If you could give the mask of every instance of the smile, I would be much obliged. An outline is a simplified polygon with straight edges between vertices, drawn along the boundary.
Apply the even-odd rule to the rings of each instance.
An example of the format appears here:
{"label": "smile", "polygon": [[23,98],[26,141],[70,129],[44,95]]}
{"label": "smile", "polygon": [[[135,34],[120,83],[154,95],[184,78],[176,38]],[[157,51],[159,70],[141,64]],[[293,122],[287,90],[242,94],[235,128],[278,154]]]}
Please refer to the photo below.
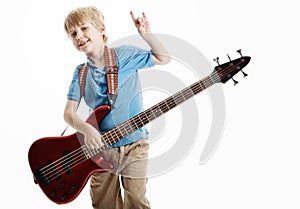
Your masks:
{"label": "smile", "polygon": [[78,43],[78,46],[81,47],[85,46],[89,41],[90,40],[88,40],[84,42],[82,41]]}

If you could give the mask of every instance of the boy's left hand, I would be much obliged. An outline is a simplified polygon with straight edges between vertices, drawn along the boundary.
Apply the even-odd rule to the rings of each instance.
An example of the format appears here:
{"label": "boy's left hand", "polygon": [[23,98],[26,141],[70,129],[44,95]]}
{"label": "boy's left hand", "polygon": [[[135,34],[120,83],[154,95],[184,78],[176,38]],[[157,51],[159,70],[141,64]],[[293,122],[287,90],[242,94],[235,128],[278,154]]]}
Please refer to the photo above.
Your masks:
{"label": "boy's left hand", "polygon": [[139,33],[141,34],[145,33],[150,32],[150,28],[149,23],[146,16],[144,12],[142,12],[143,17],[141,17],[135,18],[135,16],[131,10],[130,13],[133,21],[135,25],[138,30]]}

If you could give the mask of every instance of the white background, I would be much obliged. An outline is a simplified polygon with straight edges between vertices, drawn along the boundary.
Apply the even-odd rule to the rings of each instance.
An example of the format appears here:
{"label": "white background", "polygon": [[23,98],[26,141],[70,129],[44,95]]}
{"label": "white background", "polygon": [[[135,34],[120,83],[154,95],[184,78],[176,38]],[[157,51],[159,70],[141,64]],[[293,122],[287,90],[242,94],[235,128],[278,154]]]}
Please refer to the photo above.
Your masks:
{"label": "white background", "polygon": [[[90,203],[88,187],[70,204],[58,206],[48,200],[33,182],[27,159],[27,152],[32,142],[38,138],[60,134],[65,126],[62,115],[66,99],[67,90],[75,66],[85,61],[85,57],[75,50],[63,30],[64,19],[69,11],[79,6],[95,5],[104,13],[110,42],[137,33],[128,11],[133,10],[138,16],[143,11],[147,14],[153,32],[168,34],[186,40],[197,48],[211,60],[219,55],[222,62],[227,62],[226,53],[238,58],[235,50],[241,48],[244,54],[253,58],[245,70],[250,75],[244,80],[241,75],[235,76],[240,83],[234,87],[231,81],[223,85],[226,103],[226,124],[220,144],[214,155],[203,165],[199,164],[200,155],[210,127],[211,108],[208,96],[204,93],[196,97],[201,127],[199,139],[189,154],[177,167],[162,175],[149,179],[147,194],[153,208],[286,208],[299,208],[300,179],[299,162],[300,158],[299,127],[299,109],[300,105],[298,92],[299,50],[299,8],[296,0],[279,1],[275,0],[253,1],[229,0],[225,1],[219,0],[200,1],[196,0],[174,1],[119,0],[85,1],[81,0],[57,1],[10,1],[0,2],[1,80],[0,84],[1,98],[1,151],[0,158],[1,172],[0,176],[1,194],[0,209],[15,208],[43,208],[78,209],[91,207]],[[156,145],[149,150],[153,153],[158,152]],[[165,135],[162,140],[167,140],[171,136]],[[172,71],[169,67],[161,68]],[[144,100],[151,102],[151,97]]]}

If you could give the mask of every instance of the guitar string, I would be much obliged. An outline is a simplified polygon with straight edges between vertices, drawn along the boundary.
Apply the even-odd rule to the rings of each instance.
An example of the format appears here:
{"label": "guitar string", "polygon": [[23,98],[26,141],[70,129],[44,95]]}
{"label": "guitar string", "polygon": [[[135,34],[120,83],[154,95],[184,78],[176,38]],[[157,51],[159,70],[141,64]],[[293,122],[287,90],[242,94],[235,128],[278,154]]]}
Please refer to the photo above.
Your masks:
{"label": "guitar string", "polygon": [[[62,161],[66,161],[73,158],[75,156],[82,151],[82,149],[86,148],[88,149],[87,147],[83,146],[80,147],[73,151],[69,153],[55,161],[50,163],[42,168],[39,170],[43,172],[47,172],[49,170],[53,169],[52,165],[53,166],[58,166],[56,165],[60,164],[64,162]],[[107,144],[106,140],[105,142],[105,137],[106,136],[102,135],[104,143],[106,146],[110,146],[113,144]],[[106,132],[105,135],[108,135],[108,132]],[[92,153],[86,153],[88,155]],[[114,137],[113,135],[110,137]],[[90,152],[92,151],[87,151]],[[62,162],[60,162],[61,160]]]}
{"label": "guitar string", "polygon": [[[56,178],[57,174],[61,172],[67,168],[72,164],[78,162],[78,157],[80,162],[78,164],[85,160],[90,158],[98,153],[99,153],[103,150],[98,150],[96,151],[87,147],[85,144],[84,146],[82,146],[70,153],[52,163],[49,164],[41,169],[40,168],[40,172],[48,179],[50,178],[51,179],[47,181],[50,181]],[[103,138],[104,143],[106,147],[107,148],[116,142],[113,138],[116,138],[116,134],[113,135],[110,130],[102,136]],[[108,138],[104,136],[108,135]],[[78,154],[82,154],[78,156],[77,157]],[[84,151],[82,150],[87,149]],[[106,140],[104,139],[107,138]]]}
{"label": "guitar string", "polygon": [[77,166],[86,160],[97,154],[96,152],[101,152],[99,148],[97,151],[93,151],[89,148],[85,145],[84,145],[80,148],[85,148],[90,149],[88,152],[89,152],[89,156],[87,158],[85,153],[83,152],[82,152],[77,156],[71,160],[67,163],[67,168],[66,170],[66,165],[54,166],[53,165],[53,170],[49,170],[51,171],[47,173],[43,173],[43,176],[47,183],[52,181],[61,175],[61,173],[62,173],[72,167],[76,167]]}
{"label": "guitar string", "polygon": [[48,169],[47,168],[48,172],[44,171],[42,172],[43,176],[44,179],[48,182],[50,182],[55,179],[62,173],[67,170],[71,168],[71,167],[75,167],[83,162],[88,159],[91,158],[97,154],[102,152],[103,150],[107,148],[108,147],[102,147],[99,149],[93,149],[89,148],[85,145],[84,145],[77,149],[77,150],[81,149],[81,152],[78,152],[74,155],[70,157],[72,159],[69,159],[70,161],[63,163],[65,164],[57,163],[50,168],[52,169]]}
{"label": "guitar string", "polygon": [[[100,149],[93,149],[89,148],[85,145],[82,146],[70,153],[52,163],[49,164],[40,169],[40,172],[44,175],[42,176],[48,180],[49,182],[56,178],[57,178],[57,174],[59,174],[63,172],[67,167],[67,170],[70,166],[74,166],[75,167],[82,162],[94,156],[98,153],[99,153],[104,149],[106,149],[114,143],[109,142],[109,143],[105,141],[106,135],[109,133],[105,133],[102,137],[105,142],[105,146]],[[78,164],[73,164],[76,163]]]}
{"label": "guitar string", "polygon": [[87,159],[97,154],[97,152],[101,152],[102,150],[93,151],[95,150],[90,148],[89,148],[85,145],[83,145],[72,152],[60,158],[54,162],[47,165],[40,169],[40,171],[44,176],[51,177],[56,175],[56,173],[62,171],[60,170],[65,170],[65,168],[70,166],[75,162],[77,158],[82,158],[83,156],[86,160]]}
{"label": "guitar string", "polygon": [[[56,174],[65,170],[66,165],[75,167],[84,161],[101,152],[102,150],[98,149],[97,151],[93,151],[85,145],[84,145],[65,156],[46,166],[41,169],[44,175],[51,177],[49,181],[53,180],[52,176],[56,178]],[[198,83],[200,84],[193,90],[191,88],[186,88],[178,92],[174,95],[159,103],[154,106],[168,102],[165,100],[172,98],[172,97],[181,95],[183,97],[183,101],[179,101],[179,104],[187,99],[182,94],[184,91],[191,90],[192,95],[188,95],[190,99],[190,97],[195,95],[193,91],[196,91],[196,94],[200,92],[210,86],[216,82],[220,82],[218,81],[223,79],[220,78],[220,74],[216,71],[201,81],[199,81],[191,85],[192,86]],[[110,135],[114,137],[108,137],[109,144],[112,145],[111,141],[115,142],[114,136],[120,137],[119,136],[123,137],[122,131],[118,130],[119,134],[113,131],[114,135],[113,135]],[[229,69],[223,69],[223,73],[221,77],[225,78],[227,73],[225,71],[230,71],[238,64],[231,66],[230,65]],[[137,126],[136,131],[140,127],[144,125],[144,121],[137,117],[139,120],[138,125],[134,122]],[[81,150],[84,148],[90,149],[87,154],[92,154],[87,158],[85,153]],[[137,119],[134,117],[127,121],[125,125],[130,125],[129,122],[132,122],[133,118]],[[171,109],[166,105],[168,109],[162,109],[163,114],[164,113]],[[127,135],[128,133],[124,126],[118,126],[124,129]],[[57,165],[62,164],[59,168],[57,172]],[[112,130],[107,132],[107,133],[111,134]],[[49,167],[48,169],[44,171],[45,167]],[[203,83],[205,88],[201,87]],[[154,113],[154,119],[157,117]],[[147,120],[149,120],[148,116],[146,115]],[[144,112],[151,110],[150,108]],[[207,79],[212,79],[208,82]],[[50,170],[50,173],[46,172]],[[178,97],[176,101],[178,102]],[[159,117],[161,114],[159,112]],[[79,153],[80,155],[76,157]],[[75,156],[75,161],[74,159]]]}

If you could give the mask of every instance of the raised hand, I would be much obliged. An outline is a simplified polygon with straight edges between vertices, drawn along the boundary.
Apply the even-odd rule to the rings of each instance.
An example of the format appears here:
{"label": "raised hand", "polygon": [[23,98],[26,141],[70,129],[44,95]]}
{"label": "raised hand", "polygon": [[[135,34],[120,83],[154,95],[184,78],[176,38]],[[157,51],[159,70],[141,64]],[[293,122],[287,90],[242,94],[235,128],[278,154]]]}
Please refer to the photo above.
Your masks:
{"label": "raised hand", "polygon": [[139,33],[141,34],[149,32],[151,32],[150,29],[149,23],[146,16],[144,12],[142,12],[143,17],[139,17],[135,18],[135,16],[131,10],[130,13],[133,21],[135,25],[138,30]]}

